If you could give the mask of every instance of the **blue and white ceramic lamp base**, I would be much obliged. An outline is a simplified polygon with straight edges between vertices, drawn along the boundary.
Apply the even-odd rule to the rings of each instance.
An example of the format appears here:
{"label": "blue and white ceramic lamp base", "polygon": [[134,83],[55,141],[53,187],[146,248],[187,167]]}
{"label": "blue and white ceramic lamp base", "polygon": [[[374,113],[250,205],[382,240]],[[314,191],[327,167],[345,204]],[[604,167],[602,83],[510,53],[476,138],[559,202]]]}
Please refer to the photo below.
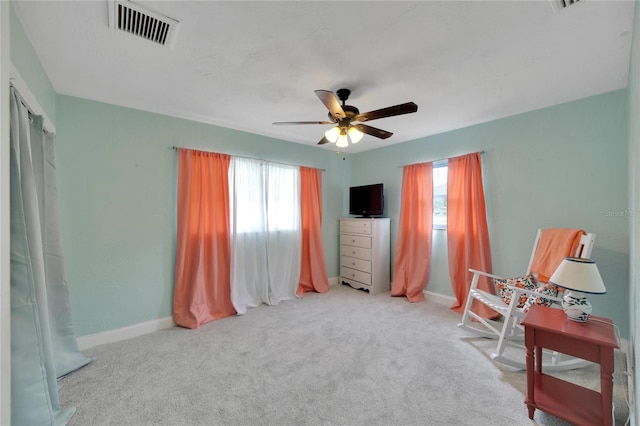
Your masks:
{"label": "blue and white ceramic lamp base", "polygon": [[583,293],[575,291],[568,291],[564,294],[562,305],[567,317],[571,320],[578,322],[587,322],[592,312],[592,306]]}

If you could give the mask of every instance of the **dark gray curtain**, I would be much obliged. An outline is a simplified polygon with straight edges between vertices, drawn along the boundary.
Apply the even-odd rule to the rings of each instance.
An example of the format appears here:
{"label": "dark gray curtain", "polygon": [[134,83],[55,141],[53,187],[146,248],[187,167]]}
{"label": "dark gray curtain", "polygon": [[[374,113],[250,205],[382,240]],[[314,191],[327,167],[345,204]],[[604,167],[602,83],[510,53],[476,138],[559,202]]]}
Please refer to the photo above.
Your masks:
{"label": "dark gray curtain", "polygon": [[57,379],[89,363],[91,359],[83,356],[78,348],[70,310],[69,296],[64,269],[64,260],[59,230],[55,162],[55,134],[43,132],[42,117],[30,115],[17,92],[12,87],[10,105],[10,127],[11,279],[11,317],[12,425],[65,425],[76,410],[72,407],[62,409],[59,404]]}

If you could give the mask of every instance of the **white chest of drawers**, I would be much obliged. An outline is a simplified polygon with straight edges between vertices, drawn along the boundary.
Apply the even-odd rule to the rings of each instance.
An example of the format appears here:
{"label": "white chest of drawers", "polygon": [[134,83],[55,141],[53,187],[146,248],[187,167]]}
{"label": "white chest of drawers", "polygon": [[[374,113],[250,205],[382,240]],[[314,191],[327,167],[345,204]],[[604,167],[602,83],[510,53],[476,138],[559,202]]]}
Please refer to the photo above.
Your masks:
{"label": "white chest of drawers", "polygon": [[340,219],[340,283],[349,285],[354,288],[367,290],[372,296],[390,290],[390,218],[358,219]]}

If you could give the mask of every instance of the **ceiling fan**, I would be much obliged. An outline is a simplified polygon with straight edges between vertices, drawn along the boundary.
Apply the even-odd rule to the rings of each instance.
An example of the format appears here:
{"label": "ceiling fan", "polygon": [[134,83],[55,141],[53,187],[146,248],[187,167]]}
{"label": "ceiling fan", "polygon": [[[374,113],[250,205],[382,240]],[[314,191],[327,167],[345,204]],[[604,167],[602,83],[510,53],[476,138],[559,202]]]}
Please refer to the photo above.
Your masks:
{"label": "ceiling fan", "polygon": [[[409,102],[372,111],[360,113],[357,107],[345,104],[351,92],[351,90],[342,88],[335,93],[327,90],[315,90],[314,93],[327,108],[330,121],[273,122],[274,125],[334,124],[317,144],[335,143],[339,147],[348,147],[348,142],[357,143],[366,134],[383,139],[389,138],[393,133],[364,124],[362,122],[416,112],[418,107],[415,103]],[[342,101],[342,106],[338,100]]]}

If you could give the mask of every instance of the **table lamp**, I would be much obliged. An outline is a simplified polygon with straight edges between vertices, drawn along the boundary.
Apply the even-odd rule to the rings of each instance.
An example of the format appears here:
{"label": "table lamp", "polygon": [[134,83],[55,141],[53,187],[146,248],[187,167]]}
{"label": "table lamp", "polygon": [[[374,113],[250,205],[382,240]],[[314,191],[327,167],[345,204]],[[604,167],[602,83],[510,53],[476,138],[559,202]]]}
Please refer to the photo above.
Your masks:
{"label": "table lamp", "polygon": [[598,294],[603,294],[607,292],[597,267],[593,260],[580,258],[569,257],[564,259],[549,280],[550,283],[562,288],[566,289],[562,304],[564,311],[569,319],[578,322],[586,322],[592,311],[592,306],[584,294],[585,293]]}

